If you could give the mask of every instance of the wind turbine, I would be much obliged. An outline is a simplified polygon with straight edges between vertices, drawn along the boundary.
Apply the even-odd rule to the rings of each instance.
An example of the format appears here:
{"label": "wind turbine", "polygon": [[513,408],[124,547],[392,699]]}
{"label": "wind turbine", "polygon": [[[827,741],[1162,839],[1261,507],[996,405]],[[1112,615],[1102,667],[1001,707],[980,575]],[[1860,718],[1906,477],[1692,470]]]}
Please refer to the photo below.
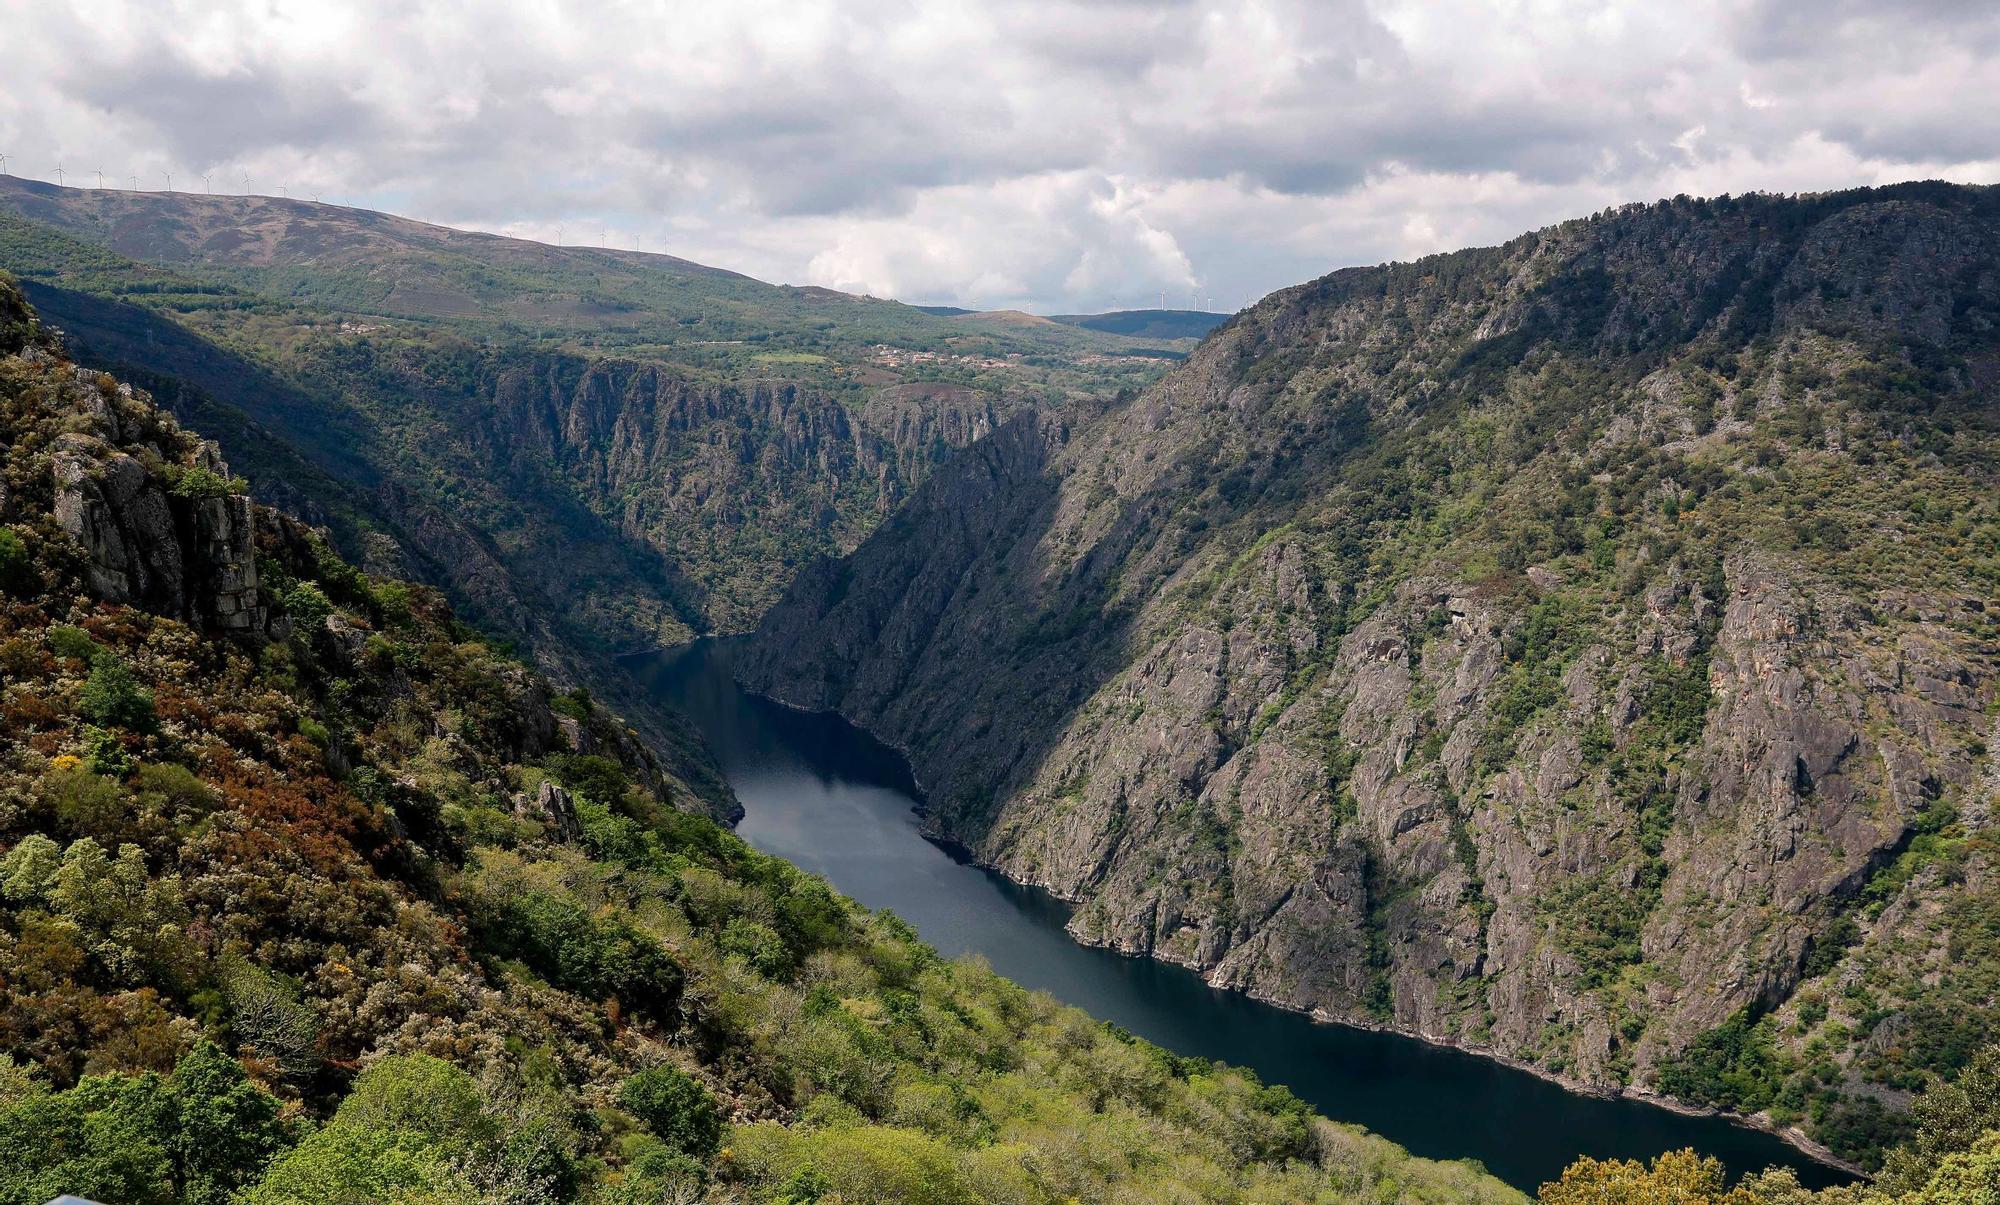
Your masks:
{"label": "wind turbine", "polygon": [[0,175],[6,175],[6,163],[7,157],[4,153],[0,153]]}
{"label": "wind turbine", "polygon": [[96,169],[95,173],[97,180],[97,189],[103,189],[103,173],[101,169]]}
{"label": "wind turbine", "polygon": [[137,191],[138,176],[135,174],[128,177],[129,185],[131,191]]}
{"label": "wind turbine", "polygon": [[59,162],[55,169],[55,173],[59,187],[63,185],[64,170]]}
{"label": "wind turbine", "polygon": [[170,173],[163,170],[163,174],[166,182],[166,190],[169,194],[173,192],[172,179]]}
{"label": "wind turbine", "polygon": [[206,194],[212,194],[211,177],[209,174],[203,174],[202,178],[204,185],[204,190]]}
{"label": "wind turbine", "polygon": [[281,197],[288,199],[288,184],[281,184]]}
{"label": "wind turbine", "polygon": [[245,196],[249,196],[251,182],[250,177],[246,174],[243,178],[242,182]]}
{"label": "wind turbine", "polygon": [[563,238],[564,228],[559,224],[556,229],[557,245],[560,248],[563,244]]}

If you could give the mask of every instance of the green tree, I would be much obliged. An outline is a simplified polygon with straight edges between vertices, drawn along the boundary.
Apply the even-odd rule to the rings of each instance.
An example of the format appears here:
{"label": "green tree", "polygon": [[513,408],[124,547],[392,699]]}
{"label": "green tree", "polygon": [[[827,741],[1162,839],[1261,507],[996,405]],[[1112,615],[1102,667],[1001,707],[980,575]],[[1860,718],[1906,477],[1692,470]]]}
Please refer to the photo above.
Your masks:
{"label": "green tree", "polygon": [[1940,1161],[1950,1155],[1971,1150],[1988,1132],[2000,1130],[2000,1047],[1990,1047],[1979,1053],[1952,1083],[1938,1083],[1918,1099],[1912,1110],[1918,1130],[1910,1142],[1889,1155],[1876,1183],[1887,1194],[1916,1192],[1927,1182]]}
{"label": "green tree", "polygon": [[92,662],[105,651],[85,630],[68,624],[53,624],[46,630],[46,638],[51,652],[59,658]]}
{"label": "green tree", "polygon": [[201,1040],[179,1060],[171,1076],[171,1086],[177,1114],[175,1132],[167,1144],[173,1163],[173,1181],[177,1196],[193,1205],[218,1205],[255,1178],[287,1144],[287,1129],[280,1119],[278,1101],[250,1081],[241,1064],[212,1042]]}
{"label": "green tree", "polygon": [[319,630],[334,610],[332,603],[316,583],[299,582],[283,592],[281,599],[285,613],[292,618],[296,632],[307,637]]}
{"label": "green tree", "polygon": [[385,1058],[361,1074],[327,1126],[279,1159],[261,1182],[238,1199],[245,1205],[341,1205],[388,1201],[423,1202],[427,1205],[468,1205],[488,1198],[476,1180],[476,1170],[492,1165],[499,1128],[472,1077],[451,1064],[428,1055]]}
{"label": "green tree", "polygon": [[676,1150],[704,1158],[713,1153],[719,1144],[722,1125],[721,1113],[710,1093],[679,1069],[661,1066],[643,1071],[625,1080],[619,1095],[619,1105],[642,1121],[656,1136]]}
{"label": "green tree", "polygon": [[137,682],[122,661],[113,656],[99,656],[94,661],[79,701],[79,709],[88,720],[99,725],[137,730],[149,729],[154,719],[154,696]]}
{"label": "green tree", "polygon": [[492,1142],[499,1136],[496,1122],[486,1113],[484,1099],[470,1075],[448,1062],[428,1055],[389,1057],[374,1064],[359,1077],[335,1114],[335,1123],[348,1128],[381,1130],[422,1136],[440,1148],[464,1152]]}
{"label": "green tree", "polygon": [[212,1043],[203,1040],[179,1060],[171,1076],[95,1076],[62,1094],[35,1089],[16,1093],[0,1109],[0,1201],[42,1201],[64,1192],[135,1205],[177,1203],[219,1205],[257,1177],[289,1139],[275,1099],[251,1083],[238,1062]]}
{"label": "green tree", "polygon": [[315,1134],[281,1158],[258,1184],[237,1198],[241,1205],[372,1205],[379,1202],[421,1202],[425,1205],[478,1205],[485,1197],[464,1171],[454,1166],[448,1155],[429,1147],[420,1136],[335,1124]]}
{"label": "green tree", "polygon": [[24,543],[12,529],[0,528],[0,590],[17,596],[31,593],[37,584],[32,560]]}
{"label": "green tree", "polygon": [[34,1092],[0,1109],[0,1199],[9,1202],[42,1202],[64,1193],[129,1205],[164,1205],[171,1201],[168,1156],[153,1128],[150,1113],[125,1077],[85,1080],[79,1087],[62,1093]]}

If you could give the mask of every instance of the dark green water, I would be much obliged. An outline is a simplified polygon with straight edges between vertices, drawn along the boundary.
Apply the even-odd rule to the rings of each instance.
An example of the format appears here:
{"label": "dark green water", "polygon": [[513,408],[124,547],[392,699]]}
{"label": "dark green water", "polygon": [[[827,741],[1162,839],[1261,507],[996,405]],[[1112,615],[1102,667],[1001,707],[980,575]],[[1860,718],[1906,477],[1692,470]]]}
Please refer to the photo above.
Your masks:
{"label": "dark green water", "polygon": [[1579,1155],[1649,1158],[1665,1150],[1694,1147],[1740,1172],[1776,1164],[1794,1167],[1814,1187],[1847,1179],[1770,1136],[1713,1118],[1687,1117],[1639,1102],[1585,1097],[1495,1062],[1406,1038],[1328,1024],[1210,987],[1183,969],[1074,944],[1064,933],[1064,904],[956,859],[919,835],[913,811],[918,794],[901,755],[834,715],[796,712],[739,690],[730,671],[731,642],[706,641],[628,664],[659,697],[686,713],[705,735],[747,812],[738,830],[752,844],[826,877],[836,888],[872,907],[893,909],[947,956],[977,951],[1001,973],[1186,1056],[1215,1058],[1253,1069],[1268,1082],[1284,1083],[1328,1117],[1364,1126],[1424,1157],[1476,1159],[1500,1177],[1530,1193]]}

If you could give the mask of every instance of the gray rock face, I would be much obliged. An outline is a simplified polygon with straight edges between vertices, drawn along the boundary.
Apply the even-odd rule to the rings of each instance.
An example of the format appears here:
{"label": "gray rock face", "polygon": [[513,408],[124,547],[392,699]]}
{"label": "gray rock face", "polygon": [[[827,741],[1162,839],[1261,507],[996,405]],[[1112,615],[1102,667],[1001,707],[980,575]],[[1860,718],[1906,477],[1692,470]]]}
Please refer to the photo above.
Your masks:
{"label": "gray rock face", "polygon": [[[94,593],[109,600],[138,603],[227,631],[250,632],[262,630],[268,613],[258,589],[253,518],[248,496],[224,494],[174,495],[134,456],[107,443],[118,429],[107,411],[98,423],[106,438],[64,434],[52,459],[53,513],[60,526],[85,550],[87,582]],[[192,468],[226,482],[229,474],[213,444],[202,444]]]}
{"label": "gray rock face", "polygon": [[516,809],[518,813],[542,822],[561,840],[572,843],[581,837],[582,829],[573,800],[568,791],[552,781],[544,780],[532,802],[524,796],[517,797]]}
{"label": "gray rock face", "polygon": [[[909,752],[937,824],[999,870],[1079,903],[1071,928],[1081,940],[1191,965],[1213,982],[1326,1016],[1375,1023],[1521,1060],[1597,1088],[1640,1087],[1736,1011],[1778,1014],[1782,1047],[1830,1050],[1843,1091],[1900,1100],[1876,1075],[1880,1014],[1933,1006],[1954,937],[1944,918],[1993,877],[1978,856],[1952,873],[1908,872],[1919,831],[1977,832],[1994,803],[1990,711],[2000,693],[1999,586],[1924,498],[1948,498],[1962,530],[2000,533],[1991,377],[2000,304],[2000,206],[1991,190],[1924,189],[1629,209],[1483,251],[1334,276],[1274,296],[1220,330],[1181,369],[1126,406],[1013,420],[945,466],[851,558],[812,567],[765,621],[742,670],[749,685],[801,706],[839,710]],[[1968,1023],[2000,1035],[2000,1013],[1967,996]],[[1886,380],[1933,363],[1921,400]],[[1865,972],[1877,1014],[1852,1003]]]}
{"label": "gray rock face", "polygon": [[[951,452],[987,434],[1014,405],[988,394],[952,385],[902,385],[881,390],[854,409],[829,394],[788,381],[751,381],[717,386],[652,364],[545,357],[498,374],[477,438],[492,442],[496,464],[548,466],[576,495],[590,500],[620,532],[657,553],[681,602],[679,621],[698,631],[746,629],[787,583],[768,553],[772,542],[804,553],[849,551]],[[545,482],[524,480],[524,490],[547,489]]]}

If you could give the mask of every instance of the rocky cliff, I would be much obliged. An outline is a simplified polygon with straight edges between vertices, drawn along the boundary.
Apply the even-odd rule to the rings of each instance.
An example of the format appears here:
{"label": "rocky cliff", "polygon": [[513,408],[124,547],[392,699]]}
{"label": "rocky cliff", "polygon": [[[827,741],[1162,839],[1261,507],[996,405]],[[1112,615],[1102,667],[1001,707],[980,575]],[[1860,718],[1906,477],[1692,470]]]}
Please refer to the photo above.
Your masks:
{"label": "rocky cliff", "polygon": [[79,358],[139,380],[189,421],[199,421],[251,467],[265,499],[329,524],[347,551],[382,571],[427,579],[449,589],[471,619],[522,639],[552,672],[581,677],[578,650],[650,647],[712,630],[743,630],[773,602],[795,569],[818,554],[847,552],[937,464],[1023,403],[985,391],[948,384],[889,385],[852,400],[784,379],[721,380],[641,359],[481,346],[437,332],[323,330],[288,342],[278,358],[226,348],[138,307],[67,289],[29,285],[35,305],[68,333]]}
{"label": "rocky cliff", "polygon": [[12,473],[0,486],[0,507],[38,511],[81,550],[81,577],[93,595],[113,603],[131,603],[227,632],[261,634],[273,616],[259,584],[252,505],[240,481],[233,481],[214,443],[191,438],[124,384],[66,361],[54,336],[43,329],[9,284],[0,299],[9,309],[0,354],[17,357],[18,371],[40,374],[39,393],[55,396],[68,405],[70,416],[60,429],[37,428],[9,450]]}
{"label": "rocky cliff", "polygon": [[[0,513],[17,523],[0,547],[0,567],[17,591],[71,578],[96,602],[134,607],[255,646],[294,635],[301,603],[282,586],[332,555],[319,533],[288,514],[252,502],[247,483],[231,475],[214,442],[197,437],[130,384],[72,363],[58,333],[44,326],[9,279],[0,276],[0,356],[9,396]],[[650,788],[703,812],[731,813],[735,803],[696,739],[679,731],[655,732],[650,743],[619,724],[586,726],[555,708],[548,683],[519,666],[502,665],[496,675],[510,714],[508,751],[525,759],[560,751],[614,755],[624,765],[639,767]],[[322,641],[339,669],[360,673],[374,653],[365,647],[369,632],[316,612],[326,599],[307,595],[303,621],[326,626],[306,639]],[[266,564],[278,568],[281,584],[264,582]],[[327,750],[335,764],[345,757],[338,741]],[[32,533],[24,545],[14,531]]]}
{"label": "rocky cliff", "polygon": [[[610,527],[671,566],[681,613],[656,619],[656,637],[746,629],[777,597],[793,572],[817,554],[850,551],[934,466],[991,428],[1013,405],[987,393],[951,385],[909,385],[884,388],[854,407],[826,393],[789,381],[703,382],[656,363],[563,356],[520,357],[495,367],[461,433],[481,457],[514,480],[510,494],[531,496],[557,483]],[[574,605],[605,613],[601,628],[614,633],[611,609],[631,603],[581,598]]]}
{"label": "rocky cliff", "polygon": [[2000,631],[1999,197],[1991,190],[1918,185],[1812,197],[1751,197],[1627,207],[1481,250],[1335,275],[1270,297],[1214,334],[1183,367],[1127,405],[1014,422],[939,473],[851,558],[806,572],[761,627],[750,683],[802,706],[838,709],[909,750],[940,828],[1005,873],[1077,902],[1076,937],[1197,967],[1213,982],[1337,1019],[1379,1024],[1507,1057],[1597,1089],[1647,1091],[1795,1125],[1864,1162],[1898,1133],[1905,1094],[2000,1032],[2000,896],[1991,841]]}

